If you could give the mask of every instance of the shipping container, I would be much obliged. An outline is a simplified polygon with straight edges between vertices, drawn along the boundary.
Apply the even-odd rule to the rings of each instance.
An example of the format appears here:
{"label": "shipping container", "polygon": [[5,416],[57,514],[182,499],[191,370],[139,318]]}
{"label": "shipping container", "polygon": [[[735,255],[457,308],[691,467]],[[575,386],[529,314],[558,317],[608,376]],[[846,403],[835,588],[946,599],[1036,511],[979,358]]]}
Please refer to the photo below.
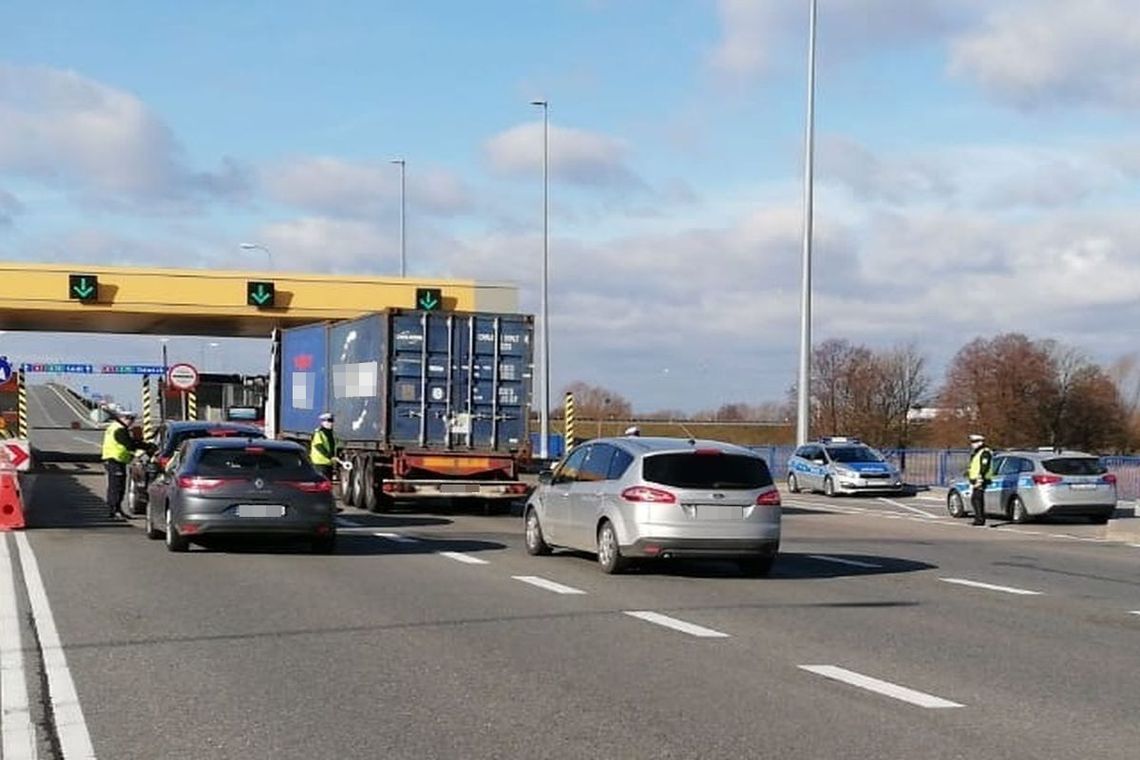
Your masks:
{"label": "shipping container", "polygon": [[517,481],[520,460],[529,455],[528,414],[531,400],[533,364],[533,317],[519,314],[436,312],[391,309],[347,321],[285,330],[281,336],[280,367],[281,430],[288,436],[306,438],[317,425],[321,410],[334,412],[334,430],[345,466],[342,472],[342,495],[349,504],[382,508],[394,498],[440,495],[512,498],[526,491]]}

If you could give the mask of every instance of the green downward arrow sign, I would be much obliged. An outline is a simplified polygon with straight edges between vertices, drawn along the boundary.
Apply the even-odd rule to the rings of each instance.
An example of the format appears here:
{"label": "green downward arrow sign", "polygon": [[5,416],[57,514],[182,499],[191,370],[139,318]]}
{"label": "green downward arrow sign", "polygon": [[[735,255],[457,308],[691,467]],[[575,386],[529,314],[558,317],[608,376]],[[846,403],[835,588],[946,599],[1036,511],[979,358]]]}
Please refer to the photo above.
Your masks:
{"label": "green downward arrow sign", "polygon": [[78,283],[73,286],[74,292],[82,299],[86,299],[94,293],[95,288],[86,277],[80,279]]}
{"label": "green downward arrow sign", "polygon": [[272,296],[272,295],[263,284],[257,286],[251,297],[259,305],[264,305]]}
{"label": "green downward arrow sign", "polygon": [[420,306],[425,310],[432,310],[439,305],[439,302],[432,293],[429,293],[420,299]]}

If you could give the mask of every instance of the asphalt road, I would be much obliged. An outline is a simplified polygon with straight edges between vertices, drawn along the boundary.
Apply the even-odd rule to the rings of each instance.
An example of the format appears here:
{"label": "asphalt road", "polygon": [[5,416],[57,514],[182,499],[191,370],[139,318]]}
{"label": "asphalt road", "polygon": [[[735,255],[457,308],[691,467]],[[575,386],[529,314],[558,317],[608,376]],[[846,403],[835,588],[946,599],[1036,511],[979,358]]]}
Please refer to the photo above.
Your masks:
{"label": "asphalt road", "polygon": [[92,424],[85,409],[61,387],[53,385],[29,385],[28,390],[28,420],[30,431],[30,440],[39,460],[52,459],[69,459],[84,456],[97,456],[100,452],[103,430]]}
{"label": "asphalt road", "polygon": [[[202,550],[174,556],[142,536],[140,524],[101,521],[100,476],[89,473],[35,475],[27,541],[36,558],[94,752],[101,758],[1035,758],[1134,758],[1140,745],[1140,547],[1108,540],[1103,526],[1060,524],[976,528],[948,517],[937,501],[786,497],[783,552],[768,579],[741,578],[730,563],[677,563],[607,578],[586,554],[531,558],[522,550],[521,519],[456,513],[375,515],[346,510],[337,555],[316,557],[292,546]],[[23,623],[29,689],[42,697],[32,632]],[[61,732],[74,737],[74,711],[58,706],[70,723]],[[55,756],[40,725],[41,758]]]}

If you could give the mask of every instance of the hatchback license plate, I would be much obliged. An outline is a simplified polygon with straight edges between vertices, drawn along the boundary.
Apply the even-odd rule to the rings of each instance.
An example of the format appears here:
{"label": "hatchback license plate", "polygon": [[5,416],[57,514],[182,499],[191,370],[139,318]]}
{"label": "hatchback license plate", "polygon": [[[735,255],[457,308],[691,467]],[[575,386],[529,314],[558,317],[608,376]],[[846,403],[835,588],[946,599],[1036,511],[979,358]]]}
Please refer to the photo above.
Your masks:
{"label": "hatchback license plate", "polygon": [[698,505],[696,511],[696,518],[702,520],[742,520],[744,515],[744,508],[739,506],[705,505]]}
{"label": "hatchback license plate", "polygon": [[1070,488],[1073,489],[1087,490],[1094,489],[1098,486],[1094,483],[1073,483],[1075,484],[1070,484]]}
{"label": "hatchback license plate", "polygon": [[282,505],[256,504],[248,504],[246,505],[238,505],[236,509],[236,513],[238,517],[249,518],[271,518],[284,516],[286,508]]}

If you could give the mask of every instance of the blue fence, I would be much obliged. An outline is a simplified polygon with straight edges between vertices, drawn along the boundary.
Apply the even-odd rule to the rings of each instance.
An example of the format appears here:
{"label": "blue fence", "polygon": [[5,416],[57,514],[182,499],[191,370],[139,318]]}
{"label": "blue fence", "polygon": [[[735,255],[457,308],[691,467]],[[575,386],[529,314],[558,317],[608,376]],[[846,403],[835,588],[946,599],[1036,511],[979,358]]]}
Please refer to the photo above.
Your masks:
{"label": "blue fence", "polygon": [[[902,450],[884,449],[880,452],[902,472],[907,483],[918,486],[946,486],[967,468],[970,452],[965,449],[914,449]],[[1118,497],[1123,500],[1135,500],[1140,497],[1140,457],[1116,456],[1102,457],[1102,462],[1117,478]],[[787,471],[787,461],[794,451],[793,446],[748,446],[763,456],[776,477],[781,478]]]}

